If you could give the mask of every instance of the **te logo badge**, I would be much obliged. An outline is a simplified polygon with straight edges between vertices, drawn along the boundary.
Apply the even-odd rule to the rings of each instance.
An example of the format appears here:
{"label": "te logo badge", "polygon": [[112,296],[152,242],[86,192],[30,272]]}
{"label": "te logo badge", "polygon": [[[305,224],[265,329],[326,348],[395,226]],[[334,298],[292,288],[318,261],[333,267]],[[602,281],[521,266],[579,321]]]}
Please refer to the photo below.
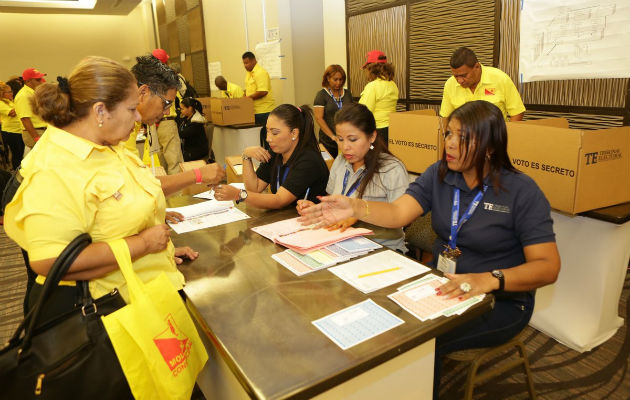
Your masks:
{"label": "te logo badge", "polygon": [[591,153],[585,153],[586,160],[586,165],[594,164],[597,163],[597,152],[593,152]]}

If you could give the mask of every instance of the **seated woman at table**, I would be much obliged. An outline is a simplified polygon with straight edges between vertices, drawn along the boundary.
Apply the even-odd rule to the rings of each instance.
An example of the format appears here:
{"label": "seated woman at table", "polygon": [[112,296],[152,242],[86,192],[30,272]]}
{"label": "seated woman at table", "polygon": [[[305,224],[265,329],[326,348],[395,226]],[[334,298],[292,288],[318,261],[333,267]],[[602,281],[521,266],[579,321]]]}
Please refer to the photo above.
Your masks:
{"label": "seated woman at table", "polygon": [[[284,104],[277,107],[271,112],[267,121],[267,134],[266,139],[274,155],[263,148],[258,146],[247,147],[243,152],[243,181],[246,188],[241,190],[230,185],[219,185],[215,187],[215,199],[220,200],[233,200],[260,208],[277,209],[293,204],[299,199],[306,199],[315,202],[318,196],[324,195],[329,174],[327,167],[321,155],[314,133],[312,110],[307,106],[296,107],[289,104]],[[258,169],[254,171],[253,158],[260,162]],[[272,193],[262,193],[269,186]]]}
{"label": "seated woman at table", "polygon": [[[335,116],[335,124],[339,146],[341,153],[335,160],[331,168],[326,192],[330,194],[341,194],[349,197],[374,201],[392,202],[405,193],[409,183],[407,171],[403,163],[390,153],[385,146],[381,138],[377,134],[375,120],[371,111],[364,104],[352,103],[343,107]],[[402,252],[406,252],[402,228],[391,228],[370,238],[383,245]],[[358,219],[351,217],[328,226],[329,230],[338,229],[344,230],[356,223]],[[297,207],[298,213],[315,204],[307,200],[299,200]]]}
{"label": "seated woman at table", "polygon": [[161,183],[136,155],[127,150],[122,142],[128,138],[140,116],[137,110],[139,95],[136,80],[129,70],[112,60],[100,57],[89,57],[82,60],[74,69],[69,78],[57,77],[58,83],[43,83],[35,93],[34,111],[50,125],[37,144],[22,162],[23,181],[13,199],[6,207],[5,227],[7,234],[28,252],[31,268],[39,275],[27,301],[27,308],[33,305],[41,292],[46,275],[61,251],[79,234],[88,232],[94,241],[77,258],[44,309],[45,317],[53,317],[73,308],[80,290],[74,281],[87,279],[91,295],[96,299],[117,288],[127,301],[127,286],[107,241],[124,237],[129,247],[134,270],[143,281],[149,281],[164,272],[178,290],[184,286],[184,278],[176,266],[175,255],[194,259],[197,255],[189,248],[175,249],[169,237],[169,228],[165,224],[165,196],[198,181],[216,185],[224,176],[224,170],[212,164],[199,169],[169,176]]}
{"label": "seated woman at table", "polygon": [[353,217],[373,224],[392,228],[406,225],[425,212],[432,211],[432,225],[438,237],[432,250],[438,268],[445,272],[450,281],[437,289],[436,295],[463,300],[479,294],[494,293],[496,297],[495,308],[488,313],[438,337],[436,343],[436,368],[434,394],[439,388],[440,356],[461,349],[495,346],[508,341],[527,325],[533,310],[535,289],[554,282],[560,270],[560,260],[555,241],[549,203],[534,181],[514,168],[508,157],[506,125],[500,110],[490,102],[476,101],[464,104],[449,116],[445,137],[445,150],[441,160],[431,166],[410,186],[405,194],[392,203],[373,202],[336,195],[322,198],[322,203],[303,210],[303,220],[308,223],[319,222],[328,225]]}
{"label": "seated woman at table", "polygon": [[204,125],[207,121],[203,115],[201,102],[191,97],[185,97],[180,104],[181,116],[183,117],[178,128],[184,161],[189,161],[207,159],[209,152],[208,140],[205,132]]}

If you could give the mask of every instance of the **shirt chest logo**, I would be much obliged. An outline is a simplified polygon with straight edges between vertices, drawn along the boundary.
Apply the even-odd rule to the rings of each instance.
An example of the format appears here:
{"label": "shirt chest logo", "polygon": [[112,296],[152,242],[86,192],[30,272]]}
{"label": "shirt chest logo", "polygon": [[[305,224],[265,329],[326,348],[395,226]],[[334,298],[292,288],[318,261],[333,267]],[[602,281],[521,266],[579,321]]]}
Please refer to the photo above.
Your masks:
{"label": "shirt chest logo", "polygon": [[495,90],[497,89],[493,88],[486,88],[484,93],[485,93],[486,96],[493,95],[491,96],[495,95]]}
{"label": "shirt chest logo", "polygon": [[510,213],[511,211],[509,207],[509,206],[484,202],[483,201],[484,209],[484,210],[493,211],[493,212]]}

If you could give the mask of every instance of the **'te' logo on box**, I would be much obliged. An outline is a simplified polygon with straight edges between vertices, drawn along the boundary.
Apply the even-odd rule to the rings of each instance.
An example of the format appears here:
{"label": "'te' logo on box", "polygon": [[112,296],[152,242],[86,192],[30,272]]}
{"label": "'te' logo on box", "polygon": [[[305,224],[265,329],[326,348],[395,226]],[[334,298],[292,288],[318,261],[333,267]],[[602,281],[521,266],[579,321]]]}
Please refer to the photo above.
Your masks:
{"label": "'te' logo on box", "polygon": [[585,153],[586,161],[587,159],[586,165],[594,164],[597,163],[597,152],[594,152],[590,153]]}

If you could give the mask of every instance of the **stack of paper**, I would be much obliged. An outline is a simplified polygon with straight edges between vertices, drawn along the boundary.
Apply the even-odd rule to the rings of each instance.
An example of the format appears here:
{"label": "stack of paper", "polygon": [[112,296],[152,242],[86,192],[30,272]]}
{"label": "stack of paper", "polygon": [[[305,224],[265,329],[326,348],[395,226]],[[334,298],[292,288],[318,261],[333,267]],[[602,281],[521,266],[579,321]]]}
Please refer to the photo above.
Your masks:
{"label": "stack of paper", "polygon": [[252,228],[253,231],[277,243],[302,254],[314,251],[335,243],[354,237],[372,234],[371,230],[363,228],[349,228],[343,232],[339,230],[329,231],[323,228],[313,229],[313,226],[302,226],[297,217],[270,224]]}
{"label": "stack of paper", "polygon": [[184,220],[177,223],[169,223],[172,229],[179,234],[224,224],[240,220],[249,218],[249,216],[236,208],[232,201],[218,201],[214,200],[176,208],[168,208],[165,210],[178,212],[184,216]]}
{"label": "stack of paper", "polygon": [[331,266],[365,254],[382,246],[364,237],[355,237],[325,247],[321,249],[309,252],[303,255],[290,249],[284,251],[273,255],[272,258],[294,273],[299,276]]}
{"label": "stack of paper", "polygon": [[382,252],[378,253],[328,269],[328,270],[352,286],[364,293],[369,293],[431,270],[429,268],[391,250]]}
{"label": "stack of paper", "polygon": [[447,299],[447,296],[438,296],[435,289],[448,282],[447,278],[437,276],[433,274],[427,274],[427,275],[415,281],[398,288],[398,291],[388,296],[392,300],[398,304],[404,309],[422,321],[433,319],[443,316],[449,316],[461,314],[473,305],[483,300],[485,294],[475,296],[463,301],[457,298]]}

